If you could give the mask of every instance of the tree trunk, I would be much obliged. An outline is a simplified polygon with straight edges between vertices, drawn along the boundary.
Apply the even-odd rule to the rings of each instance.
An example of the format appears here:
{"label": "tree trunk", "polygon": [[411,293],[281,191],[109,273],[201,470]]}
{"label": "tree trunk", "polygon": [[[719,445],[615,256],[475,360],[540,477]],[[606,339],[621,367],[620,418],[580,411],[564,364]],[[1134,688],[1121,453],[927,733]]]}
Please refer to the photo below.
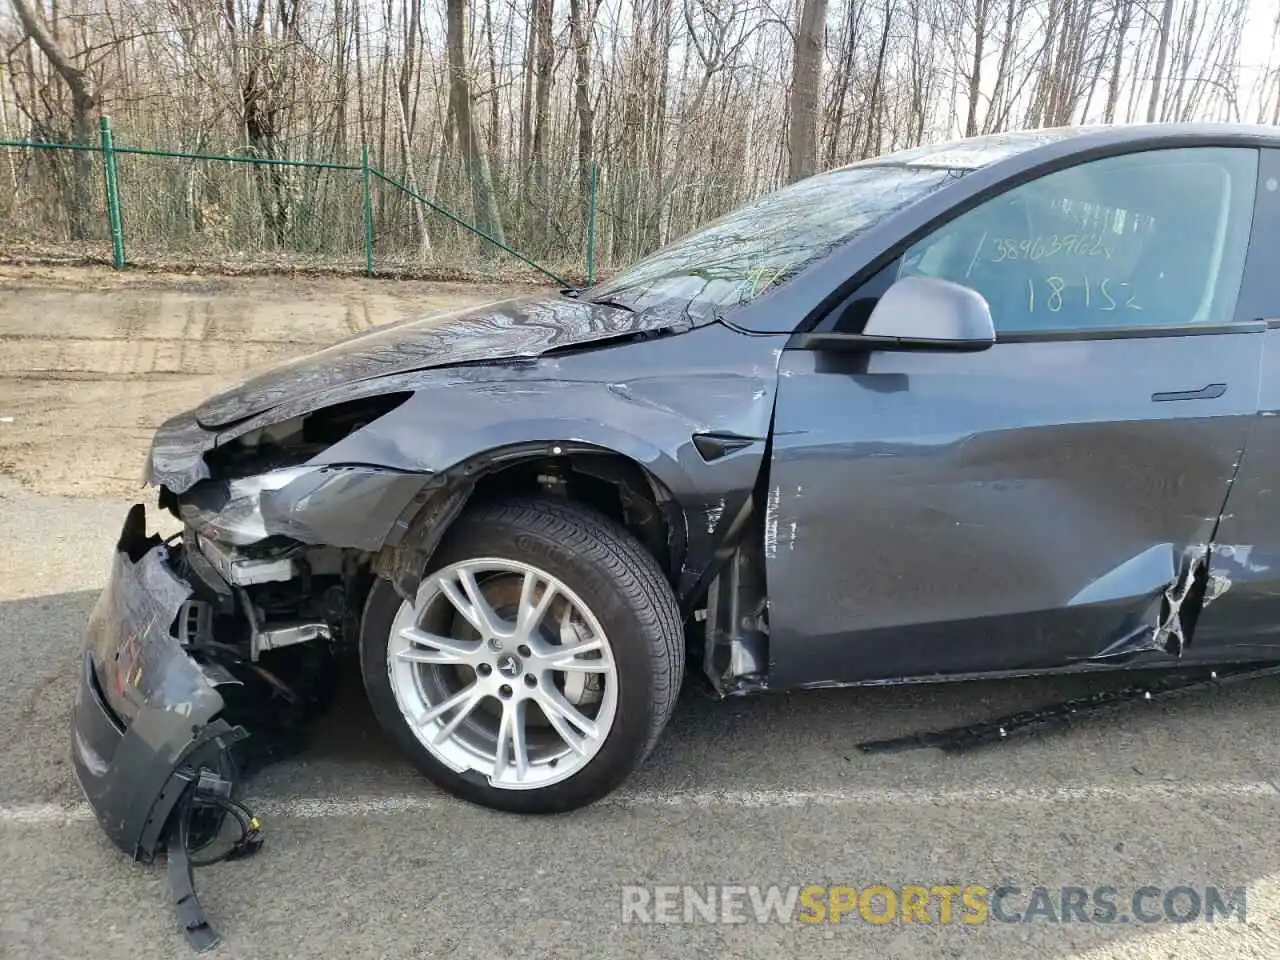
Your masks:
{"label": "tree trunk", "polygon": [[1163,10],[1160,22],[1156,60],[1152,81],[1152,89],[1147,111],[1147,122],[1155,122],[1159,113],[1162,77],[1165,69],[1171,32],[1174,6],[1174,0],[1164,0]]}
{"label": "tree trunk", "polygon": [[477,138],[473,115],[473,97],[467,59],[467,0],[447,0],[447,40],[450,86],[450,96],[456,131],[471,187],[474,213],[478,227],[499,242],[505,242],[502,225],[493,191],[487,156]]}
{"label": "tree trunk", "polygon": [[[403,55],[397,80],[398,110],[399,125],[402,130],[402,150],[407,151],[416,126],[416,117],[411,96],[411,85],[416,75],[417,49],[417,39],[420,26],[420,4],[415,0],[409,0],[408,6],[409,12],[405,30]],[[407,153],[402,159],[407,165],[408,159]]]}
{"label": "tree trunk", "polygon": [[[401,101],[396,99],[398,125],[405,170],[405,184],[415,193],[420,193],[410,138],[410,131]],[[426,260],[432,251],[426,219],[426,212],[422,203],[410,197],[419,239],[419,259]]]}
{"label": "tree trunk", "polygon": [[493,31],[492,0],[485,0],[484,18],[485,22],[486,45],[488,52],[488,85],[489,124],[487,132],[487,147],[492,173],[498,181],[502,181],[501,159],[499,151],[500,119],[500,102],[497,63],[497,46]]}
{"label": "tree trunk", "polygon": [[850,81],[854,73],[854,63],[861,9],[861,5],[850,4],[847,10],[840,63],[829,107],[826,135],[826,165],[830,167],[835,165],[844,121],[844,112]]}
{"label": "tree trunk", "polygon": [[554,63],[554,52],[552,26],[553,20],[553,0],[536,0],[536,42],[535,79],[536,83],[531,158],[535,166],[542,164],[546,148],[549,104]]}
{"label": "tree trunk", "polygon": [[338,153],[338,159],[345,160],[347,153],[347,113],[348,88],[347,65],[347,33],[346,14],[343,0],[334,0],[335,88],[335,107],[334,114],[335,134],[334,138]]}
{"label": "tree trunk", "polygon": [[364,15],[361,5],[356,5],[354,9],[353,30],[353,38],[357,93],[357,112],[360,142],[362,146],[367,146],[369,142],[365,107],[366,101],[365,78],[363,63],[363,52],[361,23]]}
{"label": "tree trunk", "polygon": [[817,125],[820,96],[827,0],[803,0],[799,26],[795,38],[792,82],[788,110],[788,144],[790,156],[787,181],[794,182],[814,174],[817,168]]}
{"label": "tree trunk", "polygon": [[[577,119],[577,159],[579,183],[584,205],[589,201],[590,175],[593,147],[593,115],[590,97],[590,44],[595,12],[594,0],[570,0],[570,30],[575,59],[574,92],[574,102]],[[584,15],[584,1],[587,8]]]}
{"label": "tree trunk", "polygon": [[965,137],[972,137],[978,134],[977,112],[980,93],[981,70],[984,54],[990,0],[976,0],[974,8],[974,32],[973,55],[968,82],[968,111],[966,120]]}
{"label": "tree trunk", "polygon": [[[886,54],[892,19],[892,0],[886,0],[881,34],[871,91],[866,108],[866,132],[861,151],[861,157],[867,157],[879,152],[880,126],[877,117],[881,109],[879,102],[883,83]],[[873,139],[875,148],[873,151]]]}
{"label": "tree trunk", "polygon": [[533,126],[533,108],[535,96],[535,90],[537,39],[537,26],[540,20],[540,7],[548,0],[532,0],[527,31],[521,99],[521,119],[519,153],[520,180],[522,197],[526,191],[532,152]]}
{"label": "tree trunk", "polygon": [[[415,193],[420,193],[413,153],[413,145],[416,122],[415,100],[411,95],[417,73],[418,40],[420,28],[420,3],[416,0],[409,0],[402,61],[397,81],[395,108],[402,163],[406,185]],[[419,245],[419,258],[424,260],[430,255],[431,246],[426,219],[426,212],[422,203],[411,199]]]}
{"label": "tree trunk", "polygon": [[[98,103],[86,73],[75,65],[65,52],[54,33],[49,30],[27,0],[11,0],[25,34],[33,40],[67,88],[71,96],[71,135],[74,143],[89,145],[94,133],[92,115]],[[68,227],[72,240],[85,240],[91,235],[90,217],[93,168],[92,155],[89,151],[74,151],[71,159],[72,175],[68,200]]]}
{"label": "tree trunk", "polygon": [[[266,0],[259,1],[251,29],[247,68],[241,83],[242,115],[246,136],[255,156],[262,159],[278,159],[278,131],[279,107],[273,89],[273,64],[269,63],[270,54],[265,35]],[[285,246],[290,226],[290,205],[288,168],[277,164],[254,165],[259,187],[259,203],[265,225],[276,246]]]}
{"label": "tree trunk", "polygon": [[535,24],[536,44],[534,113],[531,152],[532,177],[536,185],[535,206],[542,211],[542,232],[544,240],[550,232],[551,196],[546,158],[549,125],[548,116],[555,58],[554,43],[552,30],[553,0],[538,0],[535,4],[536,16]]}
{"label": "tree trunk", "polygon": [[1106,103],[1104,109],[1104,122],[1109,124],[1114,122],[1121,83],[1121,76],[1125,39],[1130,25],[1132,10],[1129,0],[1122,0],[1120,19],[1117,31],[1116,44],[1112,57]]}

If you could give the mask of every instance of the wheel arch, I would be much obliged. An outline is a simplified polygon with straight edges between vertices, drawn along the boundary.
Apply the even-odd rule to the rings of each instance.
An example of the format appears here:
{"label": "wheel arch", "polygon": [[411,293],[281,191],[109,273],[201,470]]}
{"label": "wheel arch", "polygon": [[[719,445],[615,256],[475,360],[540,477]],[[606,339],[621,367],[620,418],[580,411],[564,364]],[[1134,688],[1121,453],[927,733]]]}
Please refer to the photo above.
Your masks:
{"label": "wheel arch", "polygon": [[538,492],[567,498],[595,509],[626,527],[655,559],[674,588],[689,544],[686,517],[671,486],[646,465],[665,461],[668,468],[678,466],[656,449],[644,444],[628,453],[609,445],[576,439],[509,443],[477,452],[435,475],[396,524],[396,533],[374,557],[373,569],[407,599],[413,597],[429,559],[454,522],[468,506],[508,496]]}

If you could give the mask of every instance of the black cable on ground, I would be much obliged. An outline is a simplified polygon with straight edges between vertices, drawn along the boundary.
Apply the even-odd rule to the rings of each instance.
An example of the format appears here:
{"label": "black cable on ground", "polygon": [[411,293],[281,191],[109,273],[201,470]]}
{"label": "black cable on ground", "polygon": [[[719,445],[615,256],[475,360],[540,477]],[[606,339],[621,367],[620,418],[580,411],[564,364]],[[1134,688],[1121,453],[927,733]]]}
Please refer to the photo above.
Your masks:
{"label": "black cable on ground", "polygon": [[865,753],[882,753],[924,748],[955,752],[1004,741],[1014,736],[1066,725],[1137,704],[1157,701],[1203,689],[1280,675],[1280,663],[1269,662],[1260,664],[1243,664],[1214,669],[1205,668],[1193,673],[1179,672],[1148,682],[1100,692],[1035,709],[1020,711],[996,718],[939,730],[859,743],[858,748]]}
{"label": "black cable on ground", "polygon": [[[198,953],[212,949],[221,939],[208,922],[195,890],[193,869],[250,856],[262,847],[261,825],[258,819],[245,805],[217,791],[220,787],[229,790],[231,782],[215,776],[211,783],[201,776],[187,788],[176,812],[177,821],[169,836],[167,873],[172,903],[178,915],[186,940]],[[203,857],[197,855],[217,844],[227,815],[235,819],[239,828],[239,838],[219,852]],[[193,824],[193,817],[206,822]]]}

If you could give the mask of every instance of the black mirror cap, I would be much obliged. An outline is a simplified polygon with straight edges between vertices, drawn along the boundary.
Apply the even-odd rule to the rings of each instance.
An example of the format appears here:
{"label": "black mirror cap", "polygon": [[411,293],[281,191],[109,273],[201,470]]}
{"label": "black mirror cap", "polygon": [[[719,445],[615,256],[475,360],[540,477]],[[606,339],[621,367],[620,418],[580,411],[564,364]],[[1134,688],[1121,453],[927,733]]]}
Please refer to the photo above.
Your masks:
{"label": "black mirror cap", "polygon": [[905,347],[963,350],[983,350],[995,343],[995,331],[988,303],[976,290],[948,280],[916,276],[899,279],[886,290],[872,311],[862,334],[866,340],[886,343],[895,342]]}

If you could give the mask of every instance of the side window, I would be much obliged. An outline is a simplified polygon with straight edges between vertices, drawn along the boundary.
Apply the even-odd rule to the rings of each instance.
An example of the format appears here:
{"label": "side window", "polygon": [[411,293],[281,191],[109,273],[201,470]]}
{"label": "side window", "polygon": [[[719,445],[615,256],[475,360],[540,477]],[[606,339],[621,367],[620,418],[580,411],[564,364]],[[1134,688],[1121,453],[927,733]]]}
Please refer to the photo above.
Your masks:
{"label": "side window", "polygon": [[998,333],[1223,322],[1233,320],[1251,228],[1258,159],[1257,150],[1237,148],[1184,148],[1137,153],[1091,161],[1027,182],[966,212],[910,247],[900,259],[898,276],[921,275],[948,279],[974,288],[987,298]]}

